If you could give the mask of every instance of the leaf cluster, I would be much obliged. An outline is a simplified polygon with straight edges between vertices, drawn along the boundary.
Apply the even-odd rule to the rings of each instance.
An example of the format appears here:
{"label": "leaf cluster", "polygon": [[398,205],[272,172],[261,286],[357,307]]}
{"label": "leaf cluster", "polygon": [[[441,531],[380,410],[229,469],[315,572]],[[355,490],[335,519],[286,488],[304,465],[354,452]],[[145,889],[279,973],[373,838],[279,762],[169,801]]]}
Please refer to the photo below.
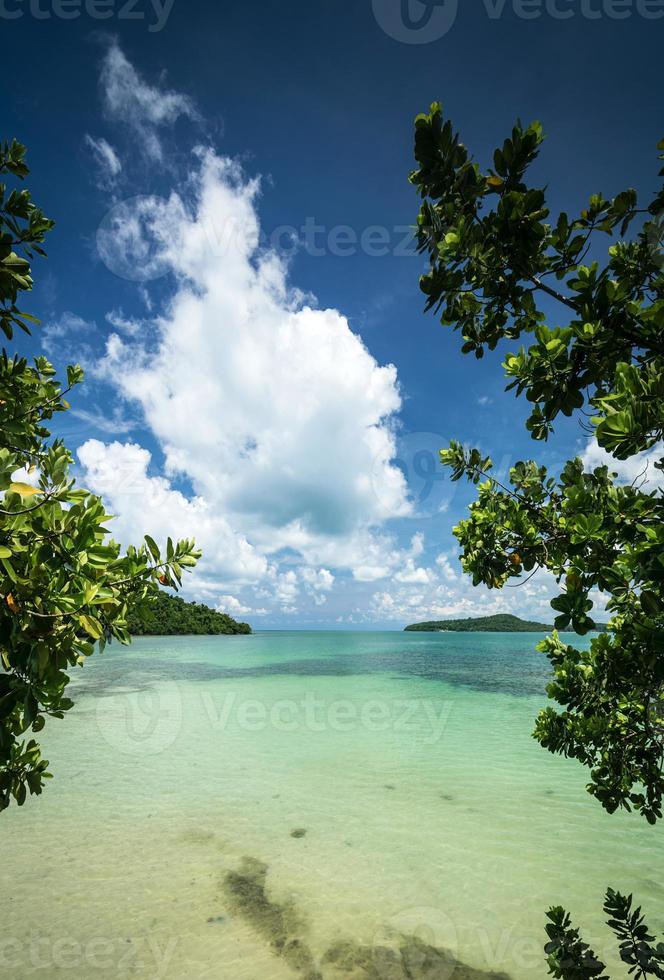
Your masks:
{"label": "leaf cluster", "polygon": [[[624,461],[664,443],[664,254],[662,247],[663,185],[643,207],[631,188],[610,199],[597,192],[579,214],[551,216],[544,188],[531,185],[528,172],[544,142],[541,124],[516,125],[486,170],[473,161],[437,102],[415,120],[415,151],[418,167],[410,176],[422,199],[417,226],[418,246],[430,261],[421,283],[427,306],[462,335],[462,351],[479,357],[503,344],[523,343],[503,358],[507,387],[532,405],[526,427],[535,440],[549,439],[558,416],[577,416],[582,426],[610,456]],[[462,548],[462,566],[476,584],[500,589],[512,580],[521,585],[541,569],[552,572],[561,590],[551,604],[556,613],[555,632],[539,645],[553,667],[547,694],[559,709],[549,706],[539,716],[533,736],[551,752],[574,758],[590,770],[588,789],[607,811],[636,809],[652,824],[662,817],[664,779],[664,493],[649,489],[646,468],[627,486],[608,465],[586,473],[580,459],[572,459],[555,475],[533,461],[517,462],[504,485],[493,476],[491,458],[454,442],[440,454],[454,481],[465,477],[477,487],[477,498],[454,532]],[[605,908],[620,943],[621,957],[636,977],[662,976],[664,946],[652,947],[653,939],[630,899],[608,890]],[[605,966],[582,940],[563,908],[549,912],[547,955],[551,974],[564,980],[604,977]],[[564,642],[557,631],[570,630],[584,636],[594,627],[593,608],[603,593],[611,619],[606,632],[592,638],[586,651]],[[608,239],[605,257],[599,261],[603,239]],[[547,323],[551,308],[561,322]],[[661,452],[654,467],[664,469]],[[664,161],[664,140],[657,146]]]}
{"label": "leaf cluster", "polygon": [[[638,980],[645,980],[649,977],[664,978],[664,943],[660,942],[654,947],[655,938],[646,924],[640,908],[632,909],[632,896],[624,896],[609,887],[605,896],[604,911],[609,917],[607,923],[613,931],[618,940],[620,959],[629,967],[628,974]],[[573,927],[568,913],[561,907],[554,907],[548,912],[546,930],[549,941],[545,947],[549,973],[558,980],[609,980],[605,965],[588,945],[581,938],[578,930]]]}
{"label": "leaf cluster", "polygon": [[[57,379],[53,367],[43,356],[30,362],[3,349],[0,355],[0,811],[13,799],[22,806],[28,793],[39,794],[51,772],[33,735],[41,731],[48,717],[61,718],[73,705],[66,692],[71,670],[83,665],[88,657],[114,639],[129,643],[127,612],[157,595],[159,584],[178,588],[184,570],[195,565],[200,554],[191,540],[168,541],[164,556],[152,538],[123,552],[105,525],[111,518],[99,497],[76,485],[71,475],[72,455],[61,440],[51,438],[50,420],[70,407],[64,396],[84,379],[80,365],[69,366],[65,388]],[[0,303],[0,324],[7,338],[11,338],[14,323],[26,330],[35,319],[16,308],[18,294],[33,288],[30,262],[34,254],[44,254],[40,244],[52,225],[33,204],[27,191],[9,193],[0,185]],[[0,171],[20,178],[26,177],[25,148],[15,142],[0,145]]]}

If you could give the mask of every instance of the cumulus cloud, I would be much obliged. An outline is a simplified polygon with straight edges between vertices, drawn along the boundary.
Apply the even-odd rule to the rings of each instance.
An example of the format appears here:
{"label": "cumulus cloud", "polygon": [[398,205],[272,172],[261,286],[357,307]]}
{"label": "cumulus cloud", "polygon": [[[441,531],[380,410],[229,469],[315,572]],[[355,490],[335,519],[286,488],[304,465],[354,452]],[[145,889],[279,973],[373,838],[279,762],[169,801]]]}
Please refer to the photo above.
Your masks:
{"label": "cumulus cloud", "polygon": [[218,612],[223,612],[234,617],[249,614],[253,612],[251,607],[245,605],[233,595],[221,595],[217,607]]}
{"label": "cumulus cloud", "polygon": [[[116,518],[113,533],[124,543],[140,541],[146,531],[162,541],[167,535],[195,537],[204,551],[204,560],[188,583],[193,595],[239,615],[263,615],[267,609],[293,615],[303,606],[323,607],[342,578],[346,589],[352,575],[357,587],[390,579],[400,587],[433,589],[441,571],[423,565],[424,541],[419,534],[404,548],[387,524],[395,518],[415,516],[403,471],[396,463],[401,397],[395,366],[377,362],[339,309],[319,309],[314,297],[291,284],[287,262],[273,249],[262,247],[258,209],[261,181],[246,175],[236,161],[199,146],[175,176],[174,189],[114,202],[97,233],[98,254],[110,271],[135,284],[148,316],[113,308],[105,314],[110,332],[89,373],[112,402],[105,419],[96,409],[78,412],[83,421],[110,433],[147,430],[156,457],[135,441],[86,441],[78,452],[84,483],[103,496]],[[142,155],[164,173],[175,170],[163,147],[167,131],[180,119],[202,122],[190,98],[146,81],[113,41],[104,54],[99,84],[107,118],[129,130]],[[107,190],[131,168],[106,139],[87,136],[86,141]],[[65,338],[65,324],[53,324],[46,343]],[[145,284],[161,278],[162,282],[149,294]],[[79,326],[71,322],[66,331],[73,336]]]}
{"label": "cumulus cloud", "polygon": [[[382,578],[404,563],[404,555],[379,528],[387,519],[410,514],[411,506],[403,473],[393,462],[395,455],[394,423],[401,404],[395,367],[379,365],[338,310],[314,308],[289,284],[287,267],[275,253],[258,249],[257,181],[246,179],[236,163],[206,150],[198,153],[188,180],[189,195],[149,199],[149,227],[157,233],[149,245],[153,261],[168,269],[177,285],[169,306],[154,322],[149,345],[133,331],[112,334],[96,373],[142,409],[145,421],[163,449],[167,477],[190,480],[196,495],[264,555],[291,548],[310,566],[350,568],[363,582]],[[127,237],[120,228],[117,239],[109,238],[107,247],[125,248]]]}
{"label": "cumulus cloud", "polygon": [[309,568],[304,568],[301,573],[303,581],[315,591],[329,591],[333,587],[334,581],[334,576],[328,569],[321,569],[317,570]]}
{"label": "cumulus cloud", "polygon": [[405,584],[416,585],[425,585],[435,580],[435,572],[418,564],[417,559],[424,553],[424,535],[419,531],[412,537],[410,549],[402,553],[397,560],[400,564],[393,574],[394,581]]}
{"label": "cumulus cloud", "polygon": [[197,121],[198,113],[192,100],[185,95],[150,85],[142,78],[114,40],[107,49],[102,64],[100,83],[103,104],[108,117],[129,127],[139,141],[139,147],[148,158],[155,162],[163,161],[163,151],[159,130],[166,126],[172,126],[181,116]]}
{"label": "cumulus cloud", "polygon": [[260,580],[268,572],[268,563],[243,536],[232,529],[225,517],[200,496],[189,497],[173,487],[167,478],[148,475],[152,457],[149,451],[136,444],[115,442],[108,444],[92,439],[84,443],[78,450],[78,458],[84,472],[84,484],[103,497],[115,517],[112,526],[113,536],[123,544],[140,543],[145,532],[162,541],[171,536],[194,538],[205,546],[205,556],[198,573],[204,578],[212,574],[218,582],[252,583]]}

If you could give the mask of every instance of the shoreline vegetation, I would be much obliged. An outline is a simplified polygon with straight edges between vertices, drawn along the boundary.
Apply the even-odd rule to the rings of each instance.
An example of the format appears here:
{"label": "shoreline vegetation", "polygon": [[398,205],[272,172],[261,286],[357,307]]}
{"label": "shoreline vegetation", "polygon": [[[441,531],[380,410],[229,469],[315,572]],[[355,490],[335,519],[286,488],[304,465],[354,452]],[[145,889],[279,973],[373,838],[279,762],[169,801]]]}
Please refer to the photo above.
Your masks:
{"label": "shoreline vegetation", "polygon": [[[430,621],[413,624],[405,627],[405,631],[440,632],[493,632],[497,633],[516,632],[549,633],[553,631],[554,626],[533,621],[523,620],[511,614],[497,614],[491,616],[451,620]],[[606,626],[597,624],[595,630],[599,632],[605,632]]]}
{"label": "shoreline vegetation", "polygon": [[129,633],[133,636],[202,635],[227,635],[252,634],[252,629],[249,624],[238,622],[228,615],[217,611],[201,603],[187,602],[177,596],[160,593],[155,599],[141,608],[132,609],[127,618]]}

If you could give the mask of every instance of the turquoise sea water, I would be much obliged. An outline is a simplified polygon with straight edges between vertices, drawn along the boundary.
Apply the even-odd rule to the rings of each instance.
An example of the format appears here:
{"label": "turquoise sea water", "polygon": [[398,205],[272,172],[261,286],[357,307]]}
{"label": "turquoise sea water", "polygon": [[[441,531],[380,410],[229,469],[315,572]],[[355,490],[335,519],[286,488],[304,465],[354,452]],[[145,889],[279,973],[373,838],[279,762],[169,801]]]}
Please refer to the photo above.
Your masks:
{"label": "turquoise sea water", "polygon": [[542,956],[544,911],[552,904],[565,904],[599,952],[610,958],[611,938],[602,923],[601,902],[606,885],[636,892],[654,929],[664,931],[664,867],[661,831],[626,813],[608,817],[585,792],[585,771],[574,762],[551,757],[529,737],[548,675],[545,658],[533,651],[538,637],[526,634],[306,633],[260,633],[250,637],[142,638],[128,650],[112,647],[77,673],[73,686],[76,705],[64,722],[50,721],[42,737],[55,776],[42,797],[0,816],[2,915],[0,977],[207,978],[258,980],[323,977],[327,980],[457,980],[500,975],[529,980],[547,976]]}

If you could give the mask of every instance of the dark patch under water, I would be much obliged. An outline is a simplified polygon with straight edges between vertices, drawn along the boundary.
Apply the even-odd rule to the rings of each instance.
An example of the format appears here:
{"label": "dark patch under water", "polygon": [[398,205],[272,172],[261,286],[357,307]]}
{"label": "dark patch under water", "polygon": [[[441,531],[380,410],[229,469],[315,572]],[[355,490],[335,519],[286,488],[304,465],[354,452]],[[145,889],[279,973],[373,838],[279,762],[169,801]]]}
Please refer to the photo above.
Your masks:
{"label": "dark patch under water", "polygon": [[488,693],[502,693],[520,697],[543,695],[550,676],[548,660],[534,649],[536,641],[533,637],[533,648],[508,651],[485,646],[480,653],[471,649],[433,644],[390,650],[336,653],[332,656],[284,660],[244,667],[152,656],[107,654],[103,662],[97,661],[94,671],[86,673],[84,680],[79,679],[80,693],[96,696],[143,690],[163,680],[207,683],[222,680],[258,678],[289,675],[298,677],[353,676],[389,674],[399,678],[414,677]]}
{"label": "dark patch under water", "polygon": [[427,944],[414,936],[401,935],[394,946],[368,945],[345,939],[338,940],[325,951],[318,964],[306,940],[306,924],[292,903],[280,904],[268,897],[266,889],[268,866],[252,857],[244,857],[238,872],[227,872],[223,882],[223,887],[232,911],[246,919],[261,937],[267,941],[274,952],[306,980],[511,980],[507,974],[479,970],[460,962],[447,950]]}
{"label": "dark patch under water", "polygon": [[275,954],[286,961],[291,968],[304,975],[306,980],[322,980],[311,951],[304,939],[305,926],[292,903],[279,904],[268,898],[266,891],[267,865],[253,858],[243,858],[239,872],[227,872],[224,881],[224,889],[232,910],[248,920],[261,937],[267,941]]}
{"label": "dark patch under water", "polygon": [[479,970],[458,961],[446,950],[426,944],[416,937],[402,936],[398,948],[363,945],[347,941],[340,941],[329,949],[322,960],[323,965],[331,964],[332,968],[329,974],[330,980],[400,980],[510,980],[507,974]]}

